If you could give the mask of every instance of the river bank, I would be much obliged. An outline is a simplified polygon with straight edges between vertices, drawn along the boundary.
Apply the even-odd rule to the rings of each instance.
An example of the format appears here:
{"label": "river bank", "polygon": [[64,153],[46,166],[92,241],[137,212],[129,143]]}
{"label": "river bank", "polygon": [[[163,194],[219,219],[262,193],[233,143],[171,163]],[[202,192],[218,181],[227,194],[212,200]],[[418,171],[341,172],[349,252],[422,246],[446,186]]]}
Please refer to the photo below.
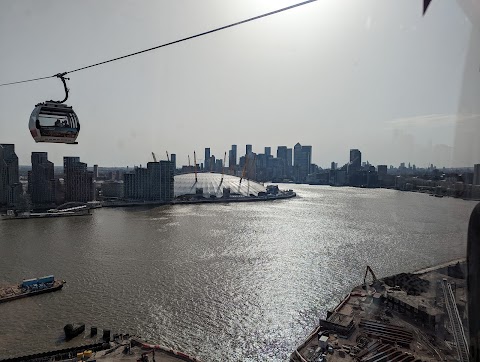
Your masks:
{"label": "river bank", "polygon": [[[336,306],[328,311],[325,318],[321,318],[317,327],[295,350],[290,357],[291,362],[336,361],[369,361],[381,357],[385,360],[434,361],[440,360],[453,362],[464,359],[469,354],[466,339],[458,330],[466,329],[468,322],[459,316],[466,311],[466,259],[457,259],[449,262],[422,269],[410,274],[402,273],[388,277],[377,279],[371,270],[371,281],[356,287]],[[447,315],[444,305],[461,312],[457,314],[460,327],[456,329],[447,327],[446,321],[455,324],[450,310]],[[447,291],[453,285],[456,290],[451,302]],[[458,342],[464,338],[465,344]]]}

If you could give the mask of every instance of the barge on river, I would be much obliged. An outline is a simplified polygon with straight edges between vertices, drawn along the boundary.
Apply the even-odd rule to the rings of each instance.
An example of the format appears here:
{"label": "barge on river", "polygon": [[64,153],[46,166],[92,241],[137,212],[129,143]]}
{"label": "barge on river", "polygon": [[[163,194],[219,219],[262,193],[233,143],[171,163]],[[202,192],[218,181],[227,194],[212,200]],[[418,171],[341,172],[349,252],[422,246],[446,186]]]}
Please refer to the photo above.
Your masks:
{"label": "barge on river", "polygon": [[62,280],[55,280],[54,275],[50,275],[44,277],[32,279],[27,279],[23,280],[21,284],[13,286],[8,287],[0,288],[0,303],[45,293],[56,291],[61,289],[66,282]]}
{"label": "barge on river", "polygon": [[55,218],[60,217],[83,216],[87,216],[91,215],[91,208],[85,205],[61,210],[55,209],[48,210],[48,212],[32,212],[28,211],[19,213],[13,210],[8,210],[6,215],[1,215],[1,219],[6,220],[22,219],[41,218]]}

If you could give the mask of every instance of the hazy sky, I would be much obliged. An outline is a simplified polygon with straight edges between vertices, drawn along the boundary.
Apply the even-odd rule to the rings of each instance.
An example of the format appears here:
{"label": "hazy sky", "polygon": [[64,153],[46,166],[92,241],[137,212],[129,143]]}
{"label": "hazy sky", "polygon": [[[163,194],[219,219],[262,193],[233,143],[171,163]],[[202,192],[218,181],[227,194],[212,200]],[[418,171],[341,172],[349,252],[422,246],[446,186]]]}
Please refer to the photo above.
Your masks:
{"label": "hazy sky", "polygon": [[[71,74],[69,104],[74,107],[82,126],[77,145],[35,144],[28,130],[28,118],[36,103],[47,100],[64,98],[61,81],[53,79],[0,88],[0,143],[14,143],[21,164],[29,164],[31,151],[47,151],[51,160],[60,166],[63,156],[78,156],[90,165],[111,166],[139,165],[151,161],[151,151],[165,159],[165,151],[177,154],[177,164],[187,164],[187,155],[195,151],[203,163],[203,147],[209,147],[218,158],[235,143],[243,153],[246,143],[253,144],[253,152],[263,152],[263,146],[271,146],[274,154],[278,145],[294,146],[296,142],[313,146],[313,162],[325,168],[332,160],[342,164],[347,161],[350,148],[360,148],[364,159],[374,164],[410,162],[423,166],[430,163],[461,166],[480,162],[478,104],[480,93],[478,32],[457,2],[433,0],[424,18],[421,0],[320,0],[315,3],[224,31],[103,66]],[[26,1],[2,0],[0,4],[0,83],[54,74],[150,47],[289,5],[300,1],[272,0],[80,1]]]}

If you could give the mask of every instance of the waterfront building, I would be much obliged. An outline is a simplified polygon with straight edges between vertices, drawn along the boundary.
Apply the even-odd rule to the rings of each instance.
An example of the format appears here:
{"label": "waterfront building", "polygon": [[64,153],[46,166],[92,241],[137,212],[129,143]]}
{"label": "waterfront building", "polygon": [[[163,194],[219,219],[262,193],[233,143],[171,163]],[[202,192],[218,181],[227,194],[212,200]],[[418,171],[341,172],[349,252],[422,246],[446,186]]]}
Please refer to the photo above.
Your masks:
{"label": "waterfront building", "polygon": [[93,168],[93,174],[94,180],[97,180],[99,176],[98,167],[99,166],[95,164]]}
{"label": "waterfront building", "polygon": [[80,161],[80,157],[64,157],[64,167],[65,189],[65,202],[86,202],[94,200],[94,187],[93,180],[94,176],[93,172],[87,170],[87,164]]}
{"label": "waterfront building", "polygon": [[107,198],[122,198],[124,195],[124,186],[122,182],[116,181],[106,181],[101,184],[102,197]]}
{"label": "waterfront building", "polygon": [[296,182],[305,182],[307,176],[310,172],[311,166],[311,160],[312,146],[303,146],[298,142],[294,147],[294,165],[295,174],[294,174]]}
{"label": "waterfront building", "polygon": [[167,202],[172,201],[174,197],[174,174],[173,163],[166,161],[160,161],[160,169],[161,173],[160,186],[161,191],[160,194],[161,200]]}
{"label": "waterfront building", "polygon": [[475,164],[474,167],[473,181],[473,185],[480,185],[480,164]]}
{"label": "waterfront building", "polygon": [[22,187],[19,181],[19,169],[18,158],[15,152],[14,144],[0,144],[0,206],[13,206],[17,205],[23,192]]}
{"label": "waterfront building", "polygon": [[133,171],[130,171],[124,174],[124,198],[129,199],[144,200],[148,198],[148,191],[147,193],[149,179],[146,168],[139,167],[135,167]]}
{"label": "waterfront building", "polygon": [[350,159],[348,167],[348,173],[354,172],[360,170],[362,165],[361,158],[361,154],[360,150],[356,149],[350,149]]}
{"label": "waterfront building", "polygon": [[168,201],[172,200],[174,191],[173,192],[174,174],[173,163],[170,161],[162,161],[158,162],[148,162],[146,168],[140,167],[135,167],[133,171],[124,174],[124,198],[134,200],[159,201]]}
{"label": "waterfront building", "polygon": [[247,144],[246,147],[246,155],[250,155],[254,152],[252,150],[252,146],[251,144]]}
{"label": "waterfront building", "polygon": [[32,170],[29,174],[28,185],[28,190],[33,204],[44,204],[55,203],[55,187],[54,168],[54,164],[48,160],[48,156],[47,152],[32,152],[31,157]]}

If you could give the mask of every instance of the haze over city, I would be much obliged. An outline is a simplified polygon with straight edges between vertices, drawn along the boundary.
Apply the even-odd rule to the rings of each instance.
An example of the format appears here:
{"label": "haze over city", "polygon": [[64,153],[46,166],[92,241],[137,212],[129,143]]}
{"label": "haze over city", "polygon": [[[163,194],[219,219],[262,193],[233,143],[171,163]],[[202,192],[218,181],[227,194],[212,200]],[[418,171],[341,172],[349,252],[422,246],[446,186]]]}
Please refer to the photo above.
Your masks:
{"label": "haze over city", "polygon": [[[235,143],[243,150],[245,144],[252,144],[254,152],[260,152],[264,146],[293,145],[297,142],[312,145],[312,162],[326,168],[332,160],[341,164],[348,162],[348,148],[359,148],[371,164],[398,164],[409,161],[423,167],[432,163],[441,166],[470,166],[480,161],[478,147],[472,137],[478,133],[478,105],[468,94],[479,94],[478,45],[468,44],[469,35],[474,29],[457,2],[432,2],[430,16],[422,19],[420,2],[344,1],[319,1],[281,14],[135,57],[70,75],[68,104],[73,106],[82,124],[78,146],[35,144],[28,131],[27,120],[35,104],[50,99],[58,100],[64,96],[61,81],[53,79],[0,88],[0,143],[14,143],[21,164],[29,164],[31,151],[47,151],[52,162],[61,165],[63,156],[79,156],[91,165],[120,166],[145,164],[153,151],[163,157],[166,151],[178,154],[178,164],[187,164],[187,155],[201,154],[204,147],[209,147],[218,158]],[[257,1],[227,2],[217,1],[146,2],[136,3],[111,1],[82,3],[50,1],[41,2],[3,2],[0,17],[0,83],[54,74],[171,41],[295,3],[291,1]],[[467,56],[468,45],[475,56]]]}

